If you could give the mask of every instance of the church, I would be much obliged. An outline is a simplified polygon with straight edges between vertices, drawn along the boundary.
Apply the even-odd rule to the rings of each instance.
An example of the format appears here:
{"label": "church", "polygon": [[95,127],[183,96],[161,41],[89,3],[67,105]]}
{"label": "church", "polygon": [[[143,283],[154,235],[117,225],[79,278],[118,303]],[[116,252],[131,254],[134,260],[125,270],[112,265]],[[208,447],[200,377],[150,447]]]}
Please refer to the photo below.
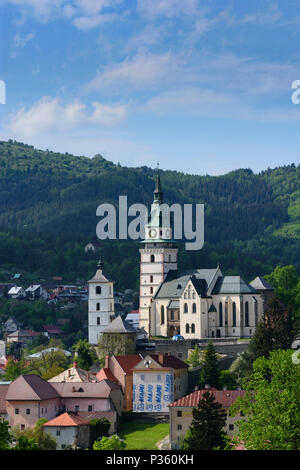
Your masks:
{"label": "church", "polygon": [[[145,239],[141,242],[140,255],[140,274],[139,327],[144,328],[150,336],[172,337],[179,334],[186,339],[195,339],[231,337],[235,338],[252,337],[259,320],[262,318],[265,293],[272,292],[273,288],[262,278],[258,277],[248,285],[240,276],[224,276],[219,266],[210,269],[202,268],[191,270],[181,270],[178,264],[178,248],[172,237],[172,225],[164,223],[161,216],[161,206],[163,202],[163,194],[159,172],[158,172],[150,214],[145,226]],[[98,269],[96,275],[89,283],[89,340],[91,344],[97,344],[97,338],[114,317],[113,306],[113,283],[107,280],[102,271],[102,264]]]}

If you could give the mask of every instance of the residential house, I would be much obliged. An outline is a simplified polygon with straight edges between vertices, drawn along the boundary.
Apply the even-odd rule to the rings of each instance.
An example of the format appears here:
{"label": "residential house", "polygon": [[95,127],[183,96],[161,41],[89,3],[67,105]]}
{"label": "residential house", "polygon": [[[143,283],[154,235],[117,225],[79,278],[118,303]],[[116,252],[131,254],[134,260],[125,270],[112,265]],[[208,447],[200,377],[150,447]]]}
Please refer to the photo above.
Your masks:
{"label": "residential house", "polygon": [[30,285],[26,290],[26,291],[28,298],[35,300],[41,298],[47,300],[50,298],[50,295],[46,289],[45,289],[40,285]]}
{"label": "residential house", "polygon": [[64,450],[67,446],[71,446],[72,449],[86,449],[89,445],[90,433],[89,422],[76,414],[71,412],[66,412],[49,421],[43,425],[44,431],[51,435],[57,442],[57,450]]}
{"label": "residential house", "polygon": [[105,377],[115,383],[120,385],[124,396],[124,400],[123,411],[132,411],[133,378],[133,370],[134,366],[140,362],[143,357],[139,354],[131,354],[133,355],[106,356],[105,361],[105,367],[98,372],[96,376],[99,380]]}
{"label": "residential house", "polygon": [[83,382],[79,383],[63,382],[49,382],[61,397],[62,410],[67,411],[76,412],[78,416],[84,419],[101,418],[105,417],[111,422],[110,433],[116,432],[118,423],[118,417],[122,414],[123,400],[123,395],[120,386],[107,380],[103,380],[100,382]]}
{"label": "residential house", "polygon": [[21,430],[29,427],[33,427],[40,418],[45,418],[48,420],[54,418],[61,408],[61,398],[58,392],[46,381],[34,374],[21,375],[10,384],[6,396],[6,407],[9,418],[9,422],[11,426],[18,426]]}
{"label": "residential house", "polygon": [[54,338],[59,338],[63,336],[64,334],[60,327],[56,325],[43,325],[43,328],[47,337]]}
{"label": "residential house", "polygon": [[231,405],[235,402],[238,397],[242,397],[246,393],[242,390],[224,390],[220,391],[213,388],[206,387],[208,388],[197,390],[192,393],[181,398],[169,404],[170,430],[170,440],[172,449],[177,448],[180,441],[185,437],[186,433],[191,425],[193,419],[192,412],[193,408],[196,408],[204,393],[210,391],[214,396],[216,401],[222,405],[223,409],[225,409],[227,413],[227,421],[224,429],[228,435],[233,435],[236,430],[236,421],[240,419],[240,417],[231,417],[228,412]]}
{"label": "residential house", "polygon": [[72,383],[68,382],[48,382],[36,375],[32,374],[27,375],[21,375],[10,384],[6,396],[6,407],[9,418],[9,422],[11,426],[17,426],[21,429],[25,429],[32,426],[41,418],[45,418],[51,420],[63,412],[74,412],[81,418],[87,420],[105,417],[111,422],[110,433],[116,433],[119,416],[121,415],[123,404],[123,395],[120,386],[113,383],[108,380],[103,380],[99,382]]}
{"label": "residential house", "polygon": [[24,287],[18,286],[13,286],[8,292],[8,296],[13,299],[25,299],[26,297],[26,291],[22,288]]}
{"label": "residential house", "polygon": [[95,375],[88,371],[82,369],[78,367],[78,363],[75,361],[73,364],[73,366],[62,372],[56,376],[48,380],[48,382],[73,382],[77,383],[84,382],[99,382],[99,381]]}
{"label": "residential house", "polygon": [[165,355],[160,353],[148,355],[133,367],[133,412],[144,412],[151,413],[155,412],[164,413],[168,413],[168,406],[175,399],[184,396],[188,390],[188,365],[176,357],[171,355]]}
{"label": "residential house", "polygon": [[13,317],[9,317],[5,322],[3,326],[3,328],[7,334],[12,333],[20,329],[21,329],[22,325],[22,323],[21,323]]}
{"label": "residential house", "polygon": [[60,352],[62,352],[65,356],[69,357],[73,354],[70,351],[64,350],[60,348],[55,347],[51,347],[46,349],[45,349],[36,353],[26,356],[26,359],[30,359],[28,360],[35,359],[39,359],[43,357],[44,355],[59,351]]}
{"label": "residential house", "polygon": [[15,331],[14,332],[7,335],[6,339],[7,343],[11,343],[16,342],[21,343],[23,346],[27,343],[32,343],[33,340],[41,334],[41,333],[36,332],[31,330],[20,330],[22,329]]}

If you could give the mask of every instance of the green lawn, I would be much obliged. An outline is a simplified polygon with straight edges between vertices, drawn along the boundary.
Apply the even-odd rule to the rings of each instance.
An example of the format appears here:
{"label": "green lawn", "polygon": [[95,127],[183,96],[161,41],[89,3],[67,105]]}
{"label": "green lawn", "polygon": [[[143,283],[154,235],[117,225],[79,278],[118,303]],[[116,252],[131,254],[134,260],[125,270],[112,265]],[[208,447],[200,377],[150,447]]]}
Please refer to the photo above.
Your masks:
{"label": "green lawn", "polygon": [[150,423],[142,423],[128,422],[121,425],[119,430],[118,435],[126,441],[126,450],[155,450],[157,442],[161,440],[169,434],[169,423],[160,423],[156,424]]}

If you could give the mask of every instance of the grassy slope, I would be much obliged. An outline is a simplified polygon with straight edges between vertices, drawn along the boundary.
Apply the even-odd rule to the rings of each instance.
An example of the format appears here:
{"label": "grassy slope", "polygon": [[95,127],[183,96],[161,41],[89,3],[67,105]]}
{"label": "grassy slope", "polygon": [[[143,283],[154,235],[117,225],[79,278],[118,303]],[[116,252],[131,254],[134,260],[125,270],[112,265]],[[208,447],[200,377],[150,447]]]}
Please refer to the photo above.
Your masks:
{"label": "grassy slope", "polygon": [[143,423],[129,422],[121,425],[120,432],[118,433],[121,438],[125,439],[126,445],[126,450],[155,450],[157,443],[169,434],[169,424],[167,423],[151,424],[153,423]]}

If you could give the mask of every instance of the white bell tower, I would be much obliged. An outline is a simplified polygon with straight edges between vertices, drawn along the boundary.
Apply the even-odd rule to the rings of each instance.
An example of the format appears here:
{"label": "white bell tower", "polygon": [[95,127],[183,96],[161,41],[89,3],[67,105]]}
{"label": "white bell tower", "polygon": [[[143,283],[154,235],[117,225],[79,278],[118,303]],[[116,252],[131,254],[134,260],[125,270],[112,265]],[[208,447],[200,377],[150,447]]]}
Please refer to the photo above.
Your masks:
{"label": "white bell tower", "polygon": [[106,278],[103,273],[103,263],[99,261],[95,275],[92,279],[88,281],[89,285],[88,314],[88,335],[90,344],[97,345],[100,336],[104,328],[109,325],[114,318],[114,301],[113,282]]}
{"label": "white bell tower", "polygon": [[[166,223],[162,215],[161,206],[163,203],[163,193],[161,187],[160,176],[158,171],[153,203],[152,202],[150,215],[145,228],[145,239],[141,242],[144,246],[140,250],[140,298],[139,309],[140,321],[139,326],[144,328],[151,335],[151,306],[153,297],[161,284],[165,280],[167,273],[171,270],[177,270],[177,259],[178,249],[176,248],[172,239],[172,231],[170,223]],[[171,219],[167,216],[166,219]]]}

